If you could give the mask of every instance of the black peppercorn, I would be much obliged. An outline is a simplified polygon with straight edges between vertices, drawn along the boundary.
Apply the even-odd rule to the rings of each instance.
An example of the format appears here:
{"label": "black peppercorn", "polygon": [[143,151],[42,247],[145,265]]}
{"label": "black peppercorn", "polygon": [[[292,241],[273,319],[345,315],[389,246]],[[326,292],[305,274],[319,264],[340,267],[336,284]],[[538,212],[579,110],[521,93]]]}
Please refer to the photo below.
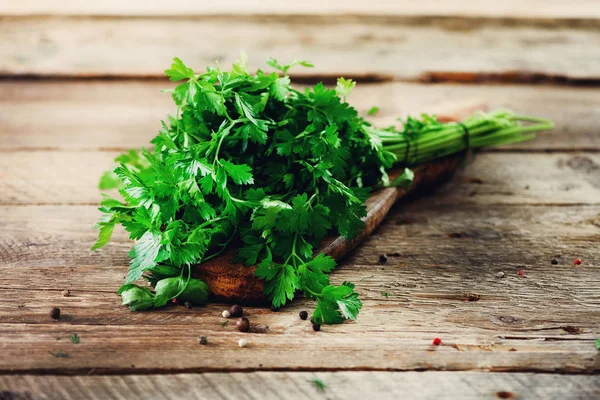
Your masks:
{"label": "black peppercorn", "polygon": [[232,306],[230,310],[230,316],[233,317],[241,317],[243,314],[243,309],[241,305],[236,304]]}
{"label": "black peppercorn", "polygon": [[200,336],[198,339],[199,344],[203,345],[207,345],[208,341],[206,336]]}
{"label": "black peppercorn", "polygon": [[300,319],[302,320],[306,320],[308,318],[308,314],[307,311],[301,311],[299,314]]}
{"label": "black peppercorn", "polygon": [[387,256],[385,254],[381,254],[379,257],[379,263],[381,264],[385,264],[387,261]]}
{"label": "black peppercorn", "polygon": [[551,262],[552,265],[557,265],[558,263],[559,262],[555,259],[552,259]]}
{"label": "black peppercorn", "polygon": [[60,309],[56,307],[53,307],[49,312],[49,316],[54,319],[59,319],[60,315]]}
{"label": "black peppercorn", "polygon": [[248,332],[250,327],[250,324],[248,319],[244,317],[244,318],[239,319],[236,323],[236,328],[241,332]]}
{"label": "black peppercorn", "polygon": [[313,323],[312,327],[314,331],[320,331],[321,327],[321,325],[319,324]]}
{"label": "black peppercorn", "polygon": [[188,301],[187,300],[184,304],[185,307],[189,309],[192,308],[192,302]]}

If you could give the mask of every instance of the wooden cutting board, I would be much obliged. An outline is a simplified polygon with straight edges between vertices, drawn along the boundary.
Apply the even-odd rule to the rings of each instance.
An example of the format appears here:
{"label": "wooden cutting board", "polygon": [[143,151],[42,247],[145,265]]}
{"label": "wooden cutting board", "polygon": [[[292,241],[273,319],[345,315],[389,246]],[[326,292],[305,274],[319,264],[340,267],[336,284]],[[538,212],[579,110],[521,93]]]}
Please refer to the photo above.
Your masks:
{"label": "wooden cutting board", "polygon": [[[347,254],[366,238],[373,233],[382,222],[393,205],[398,201],[415,192],[432,189],[452,176],[463,163],[466,157],[466,153],[461,153],[418,166],[413,169],[415,175],[413,184],[409,189],[387,188],[375,191],[366,202],[367,215],[364,219],[365,227],[356,238],[351,240],[341,237],[331,237],[324,239],[317,251],[331,256],[338,261]],[[198,265],[193,269],[193,276],[206,282],[214,296],[221,300],[246,304],[267,304],[268,300],[263,292],[263,282],[254,275],[255,267],[233,262],[237,249],[233,248],[226,251],[220,256]],[[439,120],[445,122],[461,120],[475,111],[486,109],[485,104],[472,102],[455,108],[438,116]],[[401,170],[393,170],[388,173],[392,180],[401,173]]]}

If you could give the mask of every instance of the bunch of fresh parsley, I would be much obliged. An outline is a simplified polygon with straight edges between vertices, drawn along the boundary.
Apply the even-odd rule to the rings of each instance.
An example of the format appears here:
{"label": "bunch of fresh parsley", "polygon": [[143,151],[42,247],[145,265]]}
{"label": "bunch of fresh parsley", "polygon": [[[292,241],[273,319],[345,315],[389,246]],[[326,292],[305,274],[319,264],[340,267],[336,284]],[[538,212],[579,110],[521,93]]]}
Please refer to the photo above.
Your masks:
{"label": "bunch of fresh parsley", "polygon": [[[411,184],[410,169],[391,184],[385,171],[404,155],[411,156],[407,148],[407,133],[419,141],[415,126],[424,131],[422,150],[428,149],[431,158],[438,156],[436,149],[462,150],[462,132],[454,125],[440,124],[432,117],[424,116],[423,122],[411,119],[403,130],[378,130],[370,126],[345,100],[356,82],[340,78],[335,89],[329,89],[320,83],[303,91],[292,89],[287,72],[294,65],[312,66],[301,60],[283,66],[272,58],[266,63],[279,72],[248,72],[246,59],[242,57],[229,72],[210,66],[205,73],[197,74],[176,57],[166,74],[171,80],[180,82],[171,93],[177,108],[176,116],[162,123],[162,129],[152,141],[154,150],[131,151],[118,157],[119,167],[102,176],[100,189],[118,188],[122,201],[105,195],[101,203],[102,217],[98,223],[99,237],[92,249],[102,248],[109,240],[116,224],[122,225],[136,243],[129,254],[131,261],[126,281],[119,291],[124,304],[135,310],[161,307],[174,298],[199,304],[206,303],[209,293],[206,283],[191,277],[192,266],[217,256],[231,245],[238,249],[237,258],[249,265],[258,265],[254,274],[265,281],[264,290],[276,308],[292,300],[298,291],[318,302],[313,317],[315,323],[333,324],[356,318],[362,305],[352,283],[333,286],[328,276],[337,263],[330,257],[314,251],[327,234],[337,234],[349,238],[356,236],[363,227],[362,219],[366,214],[365,201],[372,187]],[[142,276],[152,284],[154,291],[135,284]],[[493,144],[491,131],[486,133],[485,145]]]}
{"label": "bunch of fresh parsley", "polygon": [[[271,58],[267,64],[280,72],[249,74],[244,58],[235,64],[230,72],[211,66],[205,73],[197,74],[176,57],[166,74],[173,81],[182,82],[171,92],[178,111],[152,141],[155,150],[131,151],[117,158],[120,166],[102,177],[100,188],[106,189],[118,186],[123,201],[105,196],[101,203],[102,219],[98,222],[99,236],[93,250],[107,244],[116,224],[121,224],[136,242],[129,254],[131,262],[125,285],[118,292],[133,311],[162,306],[172,298],[200,304],[207,302],[208,290],[206,283],[191,277],[191,267],[218,255],[228,246],[237,246],[239,259],[250,265],[258,265],[255,274],[265,281],[265,291],[275,308],[284,305],[299,291],[318,302],[313,317],[316,323],[340,323],[345,319],[355,319],[362,305],[351,283],[332,286],[328,275],[336,265],[331,257],[312,253],[324,237],[332,233],[352,238],[362,229],[366,209],[364,203],[369,194],[368,187],[388,184],[386,171],[396,158],[385,150],[364,130],[366,123],[344,100],[356,83],[340,78],[335,90],[319,84],[302,92],[293,89],[286,71],[296,64],[311,66],[302,60],[283,66]],[[152,283],[155,292],[134,283],[143,276]]]}

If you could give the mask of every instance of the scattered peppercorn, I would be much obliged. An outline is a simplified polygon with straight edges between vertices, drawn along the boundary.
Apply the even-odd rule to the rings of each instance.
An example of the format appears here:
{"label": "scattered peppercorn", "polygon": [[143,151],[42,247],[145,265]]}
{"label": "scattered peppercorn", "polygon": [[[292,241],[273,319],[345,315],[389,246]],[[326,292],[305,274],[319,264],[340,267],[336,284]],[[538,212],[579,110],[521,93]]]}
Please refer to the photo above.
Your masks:
{"label": "scattered peppercorn", "polygon": [[521,271],[520,269],[517,273],[519,277],[524,277],[525,275],[525,271],[521,269]]}
{"label": "scattered peppercorn", "polygon": [[246,339],[244,338],[243,338],[238,341],[238,343],[239,347],[243,348],[247,346],[248,343]]}
{"label": "scattered peppercorn", "polygon": [[559,262],[555,259],[552,259],[551,262],[552,265],[557,265],[558,263]]}
{"label": "scattered peppercorn", "polygon": [[68,290],[63,290],[61,293],[62,296],[65,297],[69,297],[70,295],[70,291]]}
{"label": "scattered peppercorn", "polygon": [[192,302],[188,301],[187,300],[184,304],[185,307],[189,309],[193,308],[192,307]]}
{"label": "scattered peppercorn", "polygon": [[177,298],[173,298],[172,301],[173,304],[178,304],[178,299]]}
{"label": "scattered peppercorn", "polygon": [[505,277],[505,273],[503,271],[499,271],[496,275],[497,278],[503,278]]}
{"label": "scattered peppercorn", "polygon": [[207,345],[208,341],[206,336],[202,336],[198,337],[198,340],[199,344],[203,345]]}
{"label": "scattered peppercorn", "polygon": [[244,317],[243,317],[236,322],[236,328],[241,332],[248,332],[250,327],[250,324],[248,319]]}
{"label": "scattered peppercorn", "polygon": [[321,325],[319,324],[313,323],[312,327],[314,331],[320,331],[321,327]]}
{"label": "scattered peppercorn", "polygon": [[243,314],[243,309],[241,305],[236,304],[232,306],[230,310],[230,316],[233,317],[241,317]]}
{"label": "scattered peppercorn", "polygon": [[385,254],[381,254],[380,256],[379,254],[379,263],[381,264],[385,264],[387,261],[388,260],[386,255]]}
{"label": "scattered peppercorn", "polygon": [[307,311],[301,311],[299,314],[300,319],[302,320],[306,320],[308,318],[308,314]]}
{"label": "scattered peppercorn", "polygon": [[54,319],[59,319],[60,315],[60,309],[56,307],[53,307],[49,312],[49,316]]}
{"label": "scattered peppercorn", "polygon": [[229,311],[225,310],[222,313],[222,317],[225,318],[229,318],[231,315]]}
{"label": "scattered peppercorn", "polygon": [[473,293],[467,293],[466,297],[469,302],[474,302],[479,301],[481,297],[479,294]]}
{"label": "scattered peppercorn", "polygon": [[440,338],[434,338],[432,344],[436,346],[437,346],[441,345],[442,341]]}
{"label": "scattered peppercorn", "polygon": [[574,260],[574,265],[580,265],[582,264],[582,260],[579,258],[578,258]]}

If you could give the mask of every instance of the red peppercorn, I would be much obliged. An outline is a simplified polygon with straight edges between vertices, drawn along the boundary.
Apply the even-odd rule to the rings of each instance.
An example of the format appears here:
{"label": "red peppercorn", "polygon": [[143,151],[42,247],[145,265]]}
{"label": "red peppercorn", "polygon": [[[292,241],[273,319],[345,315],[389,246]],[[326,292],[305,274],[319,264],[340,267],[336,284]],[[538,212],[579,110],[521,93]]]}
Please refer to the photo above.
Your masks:
{"label": "red peppercorn", "polygon": [[524,277],[525,275],[525,271],[523,270],[519,270],[517,274],[518,274],[519,277]]}
{"label": "red peppercorn", "polygon": [[172,301],[173,304],[178,304],[178,299],[177,298],[173,298]]}
{"label": "red peppercorn", "polygon": [[440,338],[434,338],[432,344],[433,342],[433,345],[437,346],[441,345],[442,341]]}
{"label": "red peppercorn", "polygon": [[582,260],[579,258],[578,258],[574,260],[574,265],[580,265],[582,264]]}

